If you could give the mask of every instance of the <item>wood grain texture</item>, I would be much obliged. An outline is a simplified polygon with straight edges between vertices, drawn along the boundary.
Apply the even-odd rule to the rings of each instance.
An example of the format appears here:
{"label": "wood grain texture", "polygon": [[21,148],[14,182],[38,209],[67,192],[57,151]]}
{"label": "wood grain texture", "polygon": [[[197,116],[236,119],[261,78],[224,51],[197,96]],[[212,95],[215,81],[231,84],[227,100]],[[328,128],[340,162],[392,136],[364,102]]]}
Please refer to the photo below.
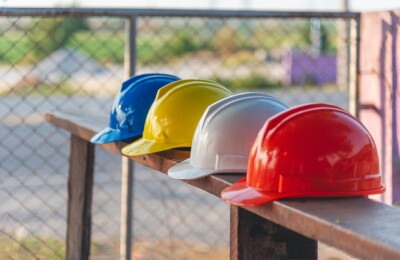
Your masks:
{"label": "wood grain texture", "polygon": [[69,260],[73,260],[88,259],[90,254],[91,217],[92,192],[93,184],[94,147],[93,145],[84,140],[72,134],[71,139],[70,150],[68,189],[68,205],[67,228],[67,247],[66,258]]}
{"label": "wood grain texture", "polygon": [[400,243],[399,239],[400,233],[400,229],[396,223],[400,216],[400,210],[366,198],[357,198],[307,199],[285,200],[279,201],[259,207],[246,207],[244,208],[256,214],[308,237],[319,241],[342,250],[356,257],[364,259],[400,259]]}
{"label": "wood grain texture", "polygon": [[[243,207],[247,210],[263,218],[285,227],[307,237],[324,243],[342,250],[356,257],[363,258],[400,259],[400,227],[398,223],[400,218],[400,209],[377,202],[364,197],[357,198],[313,199],[296,199],[278,201],[258,207]],[[59,113],[45,116],[48,121],[67,130],[82,134],[82,138],[87,140],[102,128],[89,117],[80,117]],[[219,197],[222,190],[244,176],[235,174],[219,174],[195,180],[185,181],[187,183]],[[176,163],[173,156],[167,159],[168,152],[164,154],[154,154],[130,158],[136,161],[161,172],[166,172],[168,168]],[[118,147],[122,147],[120,143],[113,143],[102,147],[120,154]],[[171,151],[172,156],[176,153],[182,151]],[[178,159],[182,160],[184,156]]]}
{"label": "wood grain texture", "polygon": [[263,259],[317,259],[317,241],[305,237],[284,227],[267,220],[239,207],[231,206],[230,211],[230,259],[235,260],[244,259],[242,260]]}
{"label": "wood grain texture", "polygon": [[[57,112],[45,114],[45,120],[58,127],[65,130],[74,135],[78,136],[86,141],[90,141],[91,137],[101,131],[104,127],[108,125],[107,120],[109,119],[102,117],[98,117],[90,115],[82,115],[77,112],[73,113]],[[132,160],[150,168],[155,169],[161,172],[166,173],[169,168],[178,162],[187,159],[190,155],[190,151],[172,150],[148,155],[136,156],[127,156]],[[101,146],[108,150],[121,154],[121,149],[128,143],[120,142],[113,142],[111,143],[101,144]]]}

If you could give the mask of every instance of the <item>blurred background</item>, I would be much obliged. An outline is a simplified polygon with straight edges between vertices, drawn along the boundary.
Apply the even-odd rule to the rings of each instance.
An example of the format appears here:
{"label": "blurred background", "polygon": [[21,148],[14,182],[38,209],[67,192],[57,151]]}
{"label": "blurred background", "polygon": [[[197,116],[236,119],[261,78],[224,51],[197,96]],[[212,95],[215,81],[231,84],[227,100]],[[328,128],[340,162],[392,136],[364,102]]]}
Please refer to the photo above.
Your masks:
{"label": "blurred background", "polygon": [[[313,102],[331,103],[350,110],[357,51],[356,36],[357,21],[353,16],[321,14],[310,12],[301,16],[284,11],[302,10],[315,11],[352,11],[394,8],[392,1],[379,1],[379,7],[376,2],[350,1],[281,1],[276,4],[245,0],[233,1],[228,5],[219,1],[198,1],[192,4],[179,5],[177,1],[141,1],[140,5],[130,6],[124,1],[113,1],[113,7],[212,9],[219,14],[209,18],[203,13],[186,15],[150,14],[136,10],[135,30],[126,30],[129,20],[111,9],[89,10],[83,14],[70,9],[58,14],[53,14],[47,9],[24,9],[23,15],[19,10],[0,9],[0,251],[0,259],[65,259],[67,178],[69,149],[69,135],[44,122],[43,113],[59,110],[78,110],[107,117],[114,97],[126,75],[126,46],[135,43],[133,68],[136,74],[154,72],[174,74],[182,78],[201,78],[217,81],[235,92],[253,91],[264,92],[277,97],[290,106]],[[134,259],[227,259],[229,246],[229,206],[218,199],[139,165],[135,165],[134,183],[133,254]],[[92,256],[97,257],[119,258],[121,177],[121,157],[96,147],[95,182],[93,198]],[[0,7],[111,7],[106,1],[74,1],[2,1]],[[284,12],[278,17],[266,12],[257,16],[244,16],[245,10],[279,10]],[[221,9],[244,10],[242,15],[229,15]]]}

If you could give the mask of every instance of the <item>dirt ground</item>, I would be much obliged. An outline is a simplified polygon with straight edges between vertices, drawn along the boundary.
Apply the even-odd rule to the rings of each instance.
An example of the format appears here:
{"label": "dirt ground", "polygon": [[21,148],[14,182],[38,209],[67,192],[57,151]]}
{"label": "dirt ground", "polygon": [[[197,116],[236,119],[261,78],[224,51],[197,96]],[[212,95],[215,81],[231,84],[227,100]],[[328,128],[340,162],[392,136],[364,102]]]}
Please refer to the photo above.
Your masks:
{"label": "dirt ground", "polygon": [[[160,241],[142,240],[135,243],[132,253],[132,260],[155,260],[176,259],[199,260],[225,260],[229,259],[229,248],[210,248],[206,245],[199,244],[195,245],[183,241],[173,240]],[[357,258],[352,257],[341,251],[319,242],[318,247],[318,259],[325,260],[357,260]],[[116,260],[120,258],[117,256],[102,256],[91,256],[91,260]]]}

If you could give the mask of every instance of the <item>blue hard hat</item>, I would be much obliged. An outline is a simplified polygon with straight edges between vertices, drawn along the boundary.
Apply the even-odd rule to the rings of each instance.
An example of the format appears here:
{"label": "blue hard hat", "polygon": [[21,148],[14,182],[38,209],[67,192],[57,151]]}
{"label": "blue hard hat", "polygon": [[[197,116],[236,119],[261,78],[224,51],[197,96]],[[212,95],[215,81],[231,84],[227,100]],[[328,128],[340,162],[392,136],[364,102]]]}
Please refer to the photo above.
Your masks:
{"label": "blue hard hat", "polygon": [[166,74],[155,74],[143,74],[134,76],[122,83],[121,89],[117,94],[114,99],[110,114],[109,126],[91,138],[90,142],[98,144],[119,141],[129,141],[142,136],[145,121],[148,111],[156,96],[158,89],[172,82],[179,80],[179,78],[175,76]]}

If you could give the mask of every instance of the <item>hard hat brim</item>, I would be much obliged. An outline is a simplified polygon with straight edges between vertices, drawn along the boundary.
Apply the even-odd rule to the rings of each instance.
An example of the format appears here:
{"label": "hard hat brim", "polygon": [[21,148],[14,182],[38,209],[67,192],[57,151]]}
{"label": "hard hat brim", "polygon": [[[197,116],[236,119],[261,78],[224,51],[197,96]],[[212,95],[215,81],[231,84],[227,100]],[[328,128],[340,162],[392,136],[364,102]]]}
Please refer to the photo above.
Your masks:
{"label": "hard hat brim", "polygon": [[336,192],[324,191],[326,192],[295,192],[285,193],[260,191],[246,185],[246,178],[243,178],[229,187],[224,189],[221,194],[221,198],[228,203],[240,206],[257,206],[265,204],[279,199],[286,198],[305,198],[318,197],[322,198],[327,197],[347,197],[366,196],[370,195],[383,193],[385,190],[385,186],[383,185],[376,189],[372,190],[352,191]]}
{"label": "hard hat brim", "polygon": [[141,137],[142,133],[131,133],[127,134],[120,131],[120,130],[108,127],[103,130],[95,135],[90,139],[90,142],[96,144],[101,144],[113,142],[122,141],[136,138]]}
{"label": "hard hat brim", "polygon": [[157,143],[153,141],[142,138],[140,138],[132,143],[127,145],[122,148],[121,152],[126,155],[131,156],[135,156],[148,154],[155,153],[172,149],[177,148],[191,147],[191,143],[183,144]]}
{"label": "hard hat brim", "polygon": [[213,174],[224,173],[245,173],[247,169],[231,169],[217,170],[213,168],[199,168],[195,167],[190,164],[190,158],[188,159],[183,161],[173,166],[168,170],[168,174],[171,178],[178,179],[197,179],[208,176]]}
{"label": "hard hat brim", "polygon": [[283,198],[282,194],[271,192],[272,193],[261,192],[246,185],[246,178],[243,178],[229,187],[224,189],[221,194],[221,198],[228,203],[240,206],[258,206],[275,200],[281,198]]}
{"label": "hard hat brim", "polygon": [[190,163],[190,158],[177,164],[169,168],[168,173],[169,177],[176,179],[196,179],[201,178],[207,176],[211,174],[215,171],[215,169],[207,168],[197,168],[193,167]]}

